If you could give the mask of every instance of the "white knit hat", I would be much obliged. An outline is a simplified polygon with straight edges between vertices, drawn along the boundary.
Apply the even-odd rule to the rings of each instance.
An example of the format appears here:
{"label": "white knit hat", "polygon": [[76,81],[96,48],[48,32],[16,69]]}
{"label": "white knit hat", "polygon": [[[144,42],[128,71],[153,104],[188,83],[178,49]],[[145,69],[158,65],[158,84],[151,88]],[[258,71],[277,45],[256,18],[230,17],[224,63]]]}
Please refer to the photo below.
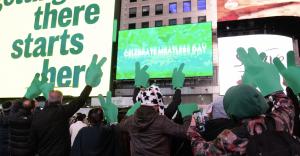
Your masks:
{"label": "white knit hat", "polygon": [[150,87],[144,90],[141,90],[138,95],[137,94],[136,100],[141,102],[141,105],[148,106],[154,106],[158,105],[159,107],[159,113],[160,115],[164,115],[164,111],[163,96],[161,92],[159,87],[155,85],[151,85]]}

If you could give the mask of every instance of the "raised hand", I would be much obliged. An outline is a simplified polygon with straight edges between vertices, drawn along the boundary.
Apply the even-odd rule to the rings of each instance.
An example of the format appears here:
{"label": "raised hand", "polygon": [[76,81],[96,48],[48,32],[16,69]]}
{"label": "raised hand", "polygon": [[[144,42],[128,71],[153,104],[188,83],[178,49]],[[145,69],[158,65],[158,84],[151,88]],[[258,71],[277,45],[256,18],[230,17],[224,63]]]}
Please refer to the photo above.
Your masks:
{"label": "raised hand", "polygon": [[184,82],[185,78],[185,74],[182,72],[185,64],[183,62],[178,69],[177,71],[177,68],[174,68],[172,76],[172,81],[173,89],[178,89],[183,87]]}
{"label": "raised hand", "polygon": [[149,85],[149,74],[145,71],[149,68],[148,67],[147,65],[143,66],[143,68],[140,67],[140,63],[138,62],[136,62],[135,65],[135,81],[134,86],[137,87],[143,87],[147,88]]}
{"label": "raised hand", "polygon": [[87,85],[92,86],[90,87],[95,87],[99,85],[100,84],[103,73],[101,69],[101,68],[106,61],[107,60],[106,57],[104,57],[97,63],[98,56],[95,54],[92,59],[91,63],[86,72],[85,80]]}
{"label": "raised hand", "polygon": [[45,98],[48,100],[49,94],[54,88],[54,83],[47,83],[48,79],[46,75],[42,73],[41,77],[42,76],[41,84],[39,88]]}
{"label": "raised hand", "polygon": [[262,58],[266,55],[263,53],[259,55],[254,47],[248,49],[248,53],[246,52],[244,48],[239,48],[237,49],[237,53],[239,57],[239,59],[244,65],[245,71],[242,77],[243,84],[246,84],[250,85],[254,87],[258,87],[263,95],[265,96],[274,92],[281,90],[283,90],[280,84],[280,77],[278,72],[273,64],[266,63]]}
{"label": "raised hand", "polygon": [[292,90],[296,93],[300,93],[300,67],[297,67],[295,61],[295,56],[294,51],[289,51],[287,54],[287,68],[283,65],[279,58],[277,58],[277,57],[273,59],[273,63],[274,63],[277,69],[283,77],[288,85],[288,86],[292,88]]}
{"label": "raised hand", "polygon": [[33,99],[37,97],[41,94],[40,86],[42,82],[39,80],[40,76],[40,74],[38,73],[36,73],[33,80],[32,80],[31,84],[27,89],[26,94],[25,92],[25,97],[28,99]]}
{"label": "raised hand", "polygon": [[131,116],[135,113],[138,108],[140,108],[141,104],[141,102],[137,102],[127,111],[126,115],[127,117]]}
{"label": "raised hand", "polygon": [[107,92],[106,101],[102,95],[99,95],[98,98],[101,104],[102,108],[104,112],[104,115],[108,123],[117,123],[118,121],[118,109],[116,105],[112,103],[111,96],[111,92],[109,92],[111,91]]}
{"label": "raised hand", "polygon": [[195,111],[199,110],[197,104],[193,103],[188,103],[190,104],[180,104],[178,107],[179,110],[182,116],[182,117],[191,116]]}

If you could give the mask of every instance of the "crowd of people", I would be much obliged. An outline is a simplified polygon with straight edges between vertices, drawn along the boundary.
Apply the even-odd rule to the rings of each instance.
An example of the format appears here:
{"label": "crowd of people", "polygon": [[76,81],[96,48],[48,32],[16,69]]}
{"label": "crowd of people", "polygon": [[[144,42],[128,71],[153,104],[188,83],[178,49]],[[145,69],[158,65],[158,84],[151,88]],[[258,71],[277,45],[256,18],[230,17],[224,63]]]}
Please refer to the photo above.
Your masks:
{"label": "crowd of people", "polygon": [[[273,63],[266,63],[264,53],[258,54],[254,48],[244,49],[240,47],[237,51],[238,58],[244,65],[245,71],[239,84],[228,89],[225,95],[213,102],[211,113],[208,115],[201,110],[196,103],[183,103],[181,99],[181,89],[184,84],[185,77],[184,72],[184,63],[174,69],[172,77],[172,88],[174,92],[172,102],[168,104],[164,102],[163,93],[157,85],[149,83],[149,75],[147,71],[148,66],[141,67],[138,61],[135,66],[134,93],[132,99],[133,106],[124,113],[111,101],[112,93],[108,91],[106,97],[99,95],[100,107],[91,109],[87,115],[79,113],[75,114],[86,102],[92,89],[100,84],[102,75],[101,67],[107,59],[103,58],[97,63],[98,57],[94,55],[91,63],[86,72],[86,86],[78,97],[67,104],[63,104],[63,93],[54,89],[54,84],[48,83],[47,77],[43,74],[36,74],[24,97],[20,99],[3,103],[0,118],[0,156],[131,156],[227,156],[243,155],[256,156],[260,155],[267,156],[293,156],[300,155],[300,134],[299,105],[300,83],[300,68],[296,65],[294,52],[290,51],[287,55],[287,69],[278,58],[273,59]],[[281,88],[280,75],[284,78],[285,89]]]}

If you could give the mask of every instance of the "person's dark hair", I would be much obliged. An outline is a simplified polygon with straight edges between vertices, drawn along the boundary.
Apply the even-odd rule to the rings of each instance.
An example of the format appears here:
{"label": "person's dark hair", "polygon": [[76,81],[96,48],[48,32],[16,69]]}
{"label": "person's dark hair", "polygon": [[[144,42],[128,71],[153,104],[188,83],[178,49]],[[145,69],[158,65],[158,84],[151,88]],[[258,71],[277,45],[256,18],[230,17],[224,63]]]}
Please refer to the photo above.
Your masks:
{"label": "person's dark hair", "polygon": [[103,112],[102,108],[93,108],[95,109],[91,109],[88,114],[88,121],[92,124],[98,124],[102,122],[103,120]]}
{"label": "person's dark hair", "polygon": [[78,113],[76,119],[76,121],[83,121],[86,117],[86,115],[81,113]]}

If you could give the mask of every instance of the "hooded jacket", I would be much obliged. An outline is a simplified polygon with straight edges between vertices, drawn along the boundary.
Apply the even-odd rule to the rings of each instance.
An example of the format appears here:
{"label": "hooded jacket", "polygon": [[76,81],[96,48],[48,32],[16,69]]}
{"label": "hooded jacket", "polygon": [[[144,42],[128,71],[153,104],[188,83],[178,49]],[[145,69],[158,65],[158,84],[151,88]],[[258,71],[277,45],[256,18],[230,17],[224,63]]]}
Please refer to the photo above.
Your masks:
{"label": "hooded jacket", "polygon": [[31,135],[31,143],[32,143],[31,147],[36,150],[35,153],[38,153],[39,156],[68,156],[70,153],[71,144],[69,130],[69,118],[81,108],[85,103],[88,98],[90,93],[92,89],[90,86],[86,86],[79,97],[70,102],[68,105],[54,104],[47,106],[42,110],[35,113],[33,116]]}
{"label": "hooded jacket", "polygon": [[191,117],[184,118],[184,125],[179,125],[173,122],[165,116],[159,115],[157,111],[153,107],[147,106],[141,106],[132,117],[127,118],[127,119],[119,124],[120,128],[128,132],[130,136],[131,154],[133,156],[170,156],[170,143],[169,136],[175,136],[183,138],[186,138],[186,133],[188,126],[190,123]]}

